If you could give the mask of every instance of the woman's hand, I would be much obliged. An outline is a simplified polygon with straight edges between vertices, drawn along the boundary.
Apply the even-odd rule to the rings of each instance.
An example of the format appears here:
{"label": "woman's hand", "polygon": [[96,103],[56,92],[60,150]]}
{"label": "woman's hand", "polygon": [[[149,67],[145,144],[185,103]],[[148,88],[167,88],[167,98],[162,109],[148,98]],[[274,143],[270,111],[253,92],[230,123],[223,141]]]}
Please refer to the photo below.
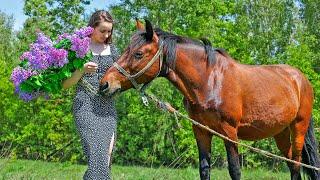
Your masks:
{"label": "woman's hand", "polygon": [[84,72],[87,73],[96,73],[98,66],[99,65],[93,62],[88,62],[84,64]]}
{"label": "woman's hand", "polygon": [[78,82],[80,80],[84,73],[96,73],[98,66],[99,65],[93,62],[88,62],[84,64],[83,69],[84,70],[80,70],[78,69],[74,71],[76,72],[73,72],[71,77],[67,79],[62,82],[62,86],[65,90],[66,89],[72,86]]}

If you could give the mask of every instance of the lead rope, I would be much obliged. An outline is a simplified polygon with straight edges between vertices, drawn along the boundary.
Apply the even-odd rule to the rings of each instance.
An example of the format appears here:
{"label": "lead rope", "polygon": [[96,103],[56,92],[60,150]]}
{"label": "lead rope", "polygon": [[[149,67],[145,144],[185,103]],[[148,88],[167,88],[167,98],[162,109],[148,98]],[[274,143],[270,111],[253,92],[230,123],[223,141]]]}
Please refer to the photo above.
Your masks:
{"label": "lead rope", "polygon": [[151,100],[155,102],[158,107],[169,112],[169,113],[173,113],[175,116],[179,116],[191,121],[191,123],[202,128],[223,139],[241,146],[243,146],[253,151],[261,154],[267,157],[272,158],[272,157],[278,159],[289,162],[299,164],[299,165],[307,168],[317,170],[315,171],[320,171],[320,168],[306,164],[296,161],[289,159],[285,157],[279,156],[271,153],[267,151],[256,148],[253,147],[237,141],[235,141],[209,128],[209,127],[202,124],[181,113],[175,109],[167,102],[163,102],[159,100],[154,96],[146,93],[144,93],[144,96]]}
{"label": "lead rope", "polygon": [[94,88],[89,82],[81,78],[79,81],[80,85],[81,85],[88,91],[97,96],[100,96],[98,92],[98,89]]}

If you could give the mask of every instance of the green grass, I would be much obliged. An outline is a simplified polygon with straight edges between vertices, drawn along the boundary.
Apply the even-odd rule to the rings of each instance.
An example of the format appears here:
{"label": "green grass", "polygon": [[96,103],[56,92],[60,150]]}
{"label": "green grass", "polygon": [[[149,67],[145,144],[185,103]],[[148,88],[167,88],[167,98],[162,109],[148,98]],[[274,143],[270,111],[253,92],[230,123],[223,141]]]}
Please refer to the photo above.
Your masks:
{"label": "green grass", "polygon": [[[68,163],[51,163],[40,161],[20,160],[4,159],[0,159],[0,179],[9,180],[24,179],[33,180],[54,179],[58,180],[73,179],[81,179],[86,169],[86,165],[79,165]],[[193,168],[178,169],[156,168],[158,169],[151,168],[132,166],[122,166],[112,165],[112,176],[114,180],[127,180],[161,179],[165,180],[170,179],[178,180],[185,179],[199,179],[198,170]],[[242,171],[242,179],[251,180],[259,179],[270,180],[291,179],[288,172],[276,172],[260,169],[249,170],[244,168]],[[230,178],[227,170],[225,169],[219,170],[214,168],[211,172],[211,179],[224,180],[229,180]]]}

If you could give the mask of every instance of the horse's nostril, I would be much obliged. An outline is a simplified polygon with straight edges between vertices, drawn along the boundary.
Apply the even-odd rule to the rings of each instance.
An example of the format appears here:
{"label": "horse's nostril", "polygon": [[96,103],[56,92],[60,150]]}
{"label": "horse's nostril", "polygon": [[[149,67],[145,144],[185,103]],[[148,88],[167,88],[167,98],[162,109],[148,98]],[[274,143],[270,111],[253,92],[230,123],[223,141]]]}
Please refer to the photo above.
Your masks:
{"label": "horse's nostril", "polygon": [[106,83],[105,83],[101,85],[100,86],[99,88],[100,92],[103,92],[107,90],[109,86],[107,81]]}

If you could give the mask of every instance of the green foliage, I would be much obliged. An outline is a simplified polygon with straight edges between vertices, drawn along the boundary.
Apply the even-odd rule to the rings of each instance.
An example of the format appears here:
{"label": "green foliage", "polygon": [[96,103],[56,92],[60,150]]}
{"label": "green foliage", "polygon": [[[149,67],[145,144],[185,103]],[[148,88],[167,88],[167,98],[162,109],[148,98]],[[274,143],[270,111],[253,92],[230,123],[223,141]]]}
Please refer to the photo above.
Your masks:
{"label": "green foliage", "polygon": [[314,39],[313,43],[309,43],[310,47],[312,50],[316,55],[313,59],[312,61],[314,66],[318,73],[320,73],[320,48],[319,50],[320,42],[320,28],[319,30],[320,24],[320,13],[319,8],[320,10],[320,5],[318,1],[316,0],[302,0],[301,3],[303,10],[301,13],[304,18],[306,25],[307,29],[306,30],[308,33],[314,37]]}
{"label": "green foliage", "polygon": [[[0,159],[0,165],[6,165],[0,169],[0,179],[59,179],[81,179],[87,167],[83,165],[77,165],[69,163],[51,163],[39,161],[23,160]],[[145,179],[159,179],[182,180],[180,179],[189,180],[199,179],[199,173],[197,168],[174,169],[170,168],[156,168],[133,166],[126,166],[112,165],[111,171],[112,179],[116,180],[120,180],[124,179],[128,180]],[[242,178],[247,179],[256,179],[258,176],[262,179],[270,179],[285,180],[291,177],[287,171],[278,172],[267,170],[263,168],[258,169],[242,169]],[[228,169],[211,169],[211,177],[215,179],[224,180],[229,180]]]}
{"label": "green foliage", "polygon": [[83,20],[85,19],[84,14],[85,6],[90,4],[91,0],[25,0],[24,9],[25,14],[29,17],[25,25],[26,28],[33,26],[43,31],[46,30],[54,34],[55,35],[73,31],[77,28],[85,26],[85,22]]}
{"label": "green foliage", "polygon": [[[319,128],[320,118],[320,75],[314,71],[315,66],[319,66],[319,29],[317,25],[319,16],[317,1],[282,1],[278,0],[264,1],[214,1],[205,0],[200,2],[193,0],[149,1],[145,0],[121,0],[119,4],[112,6],[110,10],[116,20],[115,29],[115,42],[122,50],[128,45],[131,34],[135,32],[134,17],[147,18],[156,26],[173,33],[193,38],[206,37],[212,41],[215,47],[224,47],[236,60],[246,64],[265,64],[284,63],[289,64],[301,70],[313,85],[315,94],[314,109],[313,113],[316,128]],[[24,29],[15,36],[12,31],[12,17],[0,14],[0,85],[0,149],[9,150],[12,156],[23,158],[37,158],[55,161],[85,162],[73,122],[71,112],[73,90],[66,91],[48,101],[40,99],[31,103],[25,103],[17,99],[13,92],[13,84],[8,80],[13,66],[19,63],[18,58],[21,54],[35,38],[35,29],[39,29],[52,37],[61,32],[69,32],[84,24],[83,18],[79,18],[87,1],[29,0],[25,4],[25,13],[30,17],[24,25]],[[134,164],[148,166],[156,166],[183,167],[198,164],[198,153],[190,122],[182,119],[177,121],[174,117],[160,110],[152,104],[148,107],[144,107],[138,94],[134,90],[122,94],[116,98],[116,104],[119,116],[117,144],[113,162],[121,164]],[[167,80],[161,78],[154,81],[148,90],[163,100],[170,103],[181,112],[186,113],[183,107],[182,96]],[[242,165],[253,168],[263,166],[282,169],[286,163],[264,157],[245,148],[239,147],[242,159]],[[214,136],[212,146],[212,162],[215,167],[222,167],[226,165],[226,155],[223,141]],[[256,142],[244,142],[256,147],[280,154],[272,138]],[[319,131],[316,131],[317,139],[320,139]],[[70,17],[70,11],[76,15]]]}
{"label": "green foliage", "polygon": [[[134,91],[130,91],[118,97],[116,101],[119,115],[118,134],[118,139],[117,150],[114,159],[115,163],[126,164],[136,164],[148,166],[149,165],[168,165],[172,163],[175,158],[181,155],[184,160],[180,162],[182,167],[189,164],[189,162],[194,162],[197,156],[195,141],[192,134],[191,124],[184,121],[176,121],[173,117],[151,104],[147,108],[143,105],[139,95]],[[163,100],[171,102],[176,108],[183,112],[184,110],[180,103],[182,97],[174,87],[165,79],[157,79],[147,91],[150,91]],[[176,99],[181,99],[178,101],[172,101]],[[177,125],[181,124],[181,128]]]}

